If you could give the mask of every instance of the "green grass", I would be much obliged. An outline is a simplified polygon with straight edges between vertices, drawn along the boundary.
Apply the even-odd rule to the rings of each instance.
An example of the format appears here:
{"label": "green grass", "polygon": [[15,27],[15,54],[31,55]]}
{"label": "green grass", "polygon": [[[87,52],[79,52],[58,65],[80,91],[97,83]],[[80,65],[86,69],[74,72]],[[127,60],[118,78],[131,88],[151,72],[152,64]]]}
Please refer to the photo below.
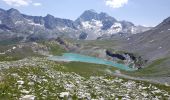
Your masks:
{"label": "green grass", "polygon": [[[109,69],[113,71],[116,70],[115,68],[102,65],[93,64],[77,62],[64,63],[60,63],[51,61],[47,61],[45,60],[42,65],[36,66],[13,67],[12,67],[9,69],[5,69],[0,71],[0,79],[1,77],[0,84],[0,99],[3,100],[19,99],[22,95],[26,95],[20,91],[24,89],[26,90],[30,90],[30,93],[28,94],[32,94],[36,96],[36,100],[54,100],[58,98],[59,100],[59,93],[65,91],[63,88],[55,84],[57,80],[56,78],[56,80],[50,77],[48,73],[47,75],[47,70],[50,72],[60,71],[65,73],[70,72],[68,73],[74,72],[86,78],[85,80],[89,78],[91,76],[104,76],[108,78],[109,79],[114,79],[115,77],[109,74],[104,70]],[[38,80],[34,81],[31,77],[30,79],[29,76],[36,75],[38,79],[45,79],[49,81],[47,82],[41,82],[41,84]],[[162,85],[157,84],[153,85],[156,86],[161,89],[168,91],[170,94],[170,88]],[[25,82],[24,83],[21,88],[18,88],[19,85],[17,83],[18,80],[22,80]],[[133,80],[136,82],[143,83],[148,87],[150,83],[146,82],[137,81]],[[31,86],[28,83],[33,81],[35,85]],[[40,66],[44,65],[45,64],[46,64],[49,66],[45,68]],[[17,73],[19,77],[14,76],[11,74],[16,74]],[[46,94],[42,91],[47,90]],[[124,79],[124,81],[129,81],[126,79]],[[44,96],[45,95],[48,97],[43,98]]]}
{"label": "green grass", "polygon": [[5,54],[0,55],[0,61],[14,61],[22,59],[28,57],[40,57],[42,56],[38,54],[33,52],[31,48],[25,47],[21,48],[23,49],[13,50],[12,52],[8,52]]}
{"label": "green grass", "polygon": [[54,55],[62,55],[62,53],[68,52],[58,44],[56,42],[52,41],[40,41],[42,42],[38,42],[40,43],[47,46],[48,47],[51,54]]}
{"label": "green grass", "polygon": [[10,45],[19,43],[23,38],[21,37],[14,37],[16,38],[12,38],[4,40],[0,40],[0,45]]}
{"label": "green grass", "polygon": [[114,46],[116,46],[121,43],[117,40],[75,40],[67,39],[67,41],[73,44],[80,44],[84,46],[85,47],[90,47],[88,48],[92,47],[96,47],[94,46],[106,49],[114,48]]}
{"label": "green grass", "polygon": [[[131,80],[134,81],[137,83],[142,83],[146,86],[149,86],[151,84],[154,86],[159,87],[157,88],[167,91],[170,95],[170,86],[164,86],[166,85],[152,83],[145,81]],[[129,79],[125,79],[123,80],[127,80]]]}
{"label": "green grass", "polygon": [[[27,90],[33,90],[28,94],[34,94],[37,98],[39,100],[43,99],[43,95],[47,95],[47,98],[45,98],[46,100],[50,99],[54,99],[59,98],[58,95],[59,92],[65,91],[62,87],[58,86],[55,84],[55,80],[50,78],[48,74],[46,74],[47,69],[46,68],[36,67],[27,66],[23,67],[13,67],[9,69],[7,69],[1,70],[0,75],[2,78],[2,80],[0,80],[0,98],[3,100],[9,99],[8,100],[21,97],[21,96],[25,94],[20,91],[24,89]],[[51,61],[45,61],[42,63],[46,63],[48,66],[48,70],[55,71],[67,72],[71,73],[74,72],[77,74],[84,76],[85,78],[89,78],[91,76],[103,76],[107,75],[109,77],[114,78],[110,76],[112,75],[107,74],[105,70],[109,68],[106,66],[94,64],[84,63],[77,62],[65,63],[58,63]],[[39,78],[42,79],[47,79],[48,81],[49,82],[39,83],[37,80],[36,82],[29,78],[27,77],[30,75],[35,75]],[[22,88],[18,88],[17,80],[23,80],[24,82],[23,86]],[[32,86],[28,85],[28,82],[30,82],[32,81],[35,83],[34,86]],[[16,74],[16,73],[21,77],[16,77],[12,76],[12,74]],[[48,90],[47,94],[44,94],[41,92],[45,90]],[[112,67],[111,70],[114,70]],[[53,95],[56,94],[56,96]]]}
{"label": "green grass", "polygon": [[63,66],[63,69],[58,69],[58,67],[53,68],[60,71],[69,72],[74,72],[80,75],[85,77],[96,76],[105,75],[110,73],[106,72],[106,70],[110,70],[112,71],[116,70],[116,68],[103,65],[95,64],[88,63],[76,62],[71,62],[67,63],[61,63],[59,64]]}
{"label": "green grass", "polygon": [[[5,54],[1,54],[0,57],[0,61],[14,61],[22,59],[28,57],[42,57],[42,55],[32,52],[34,51],[30,48],[32,47],[25,46],[25,47],[18,49],[12,50],[12,52],[8,52]],[[55,55],[63,55],[61,54],[66,52],[67,51],[56,43],[52,41],[43,41],[39,42],[39,44],[43,44],[45,47],[46,45],[49,50],[50,54]],[[0,47],[0,52],[3,52],[8,50],[15,46],[16,46],[16,44],[4,45],[1,44]]]}
{"label": "green grass", "polygon": [[[53,92],[54,93],[56,94],[56,90],[61,91],[63,90],[60,87],[56,86],[54,81],[45,73],[45,69],[38,67],[26,67],[26,66],[22,68],[12,68],[5,70],[3,70],[3,74],[0,75],[4,78],[2,79],[4,80],[0,81],[0,99],[3,100],[11,100],[19,98],[23,95],[25,95],[25,93],[22,93],[21,90],[26,89],[24,90],[28,90],[32,89],[29,94],[34,94],[40,100],[42,100],[43,95],[48,95],[48,97],[44,99],[46,99],[46,100],[54,98],[58,98],[58,96],[52,96]],[[38,81],[34,81],[28,77],[29,74],[34,75],[35,75],[40,79],[46,79],[49,81],[47,82],[43,82],[39,83]],[[17,80],[23,80],[24,82],[23,86],[20,88],[18,88]],[[28,85],[28,82],[30,82],[33,81],[34,83],[34,85],[32,86]],[[12,74],[17,73],[19,77],[14,77],[10,74]],[[46,94],[42,93],[46,88],[48,90]]]}

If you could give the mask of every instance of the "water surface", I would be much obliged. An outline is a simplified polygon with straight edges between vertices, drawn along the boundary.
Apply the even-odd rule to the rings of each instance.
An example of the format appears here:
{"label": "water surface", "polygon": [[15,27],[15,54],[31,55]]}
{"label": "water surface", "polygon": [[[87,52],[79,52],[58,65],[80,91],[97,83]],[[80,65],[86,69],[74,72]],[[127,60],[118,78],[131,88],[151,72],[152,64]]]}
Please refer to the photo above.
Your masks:
{"label": "water surface", "polygon": [[68,62],[72,61],[79,62],[84,62],[88,63],[101,64],[111,66],[124,70],[128,71],[132,71],[135,70],[123,64],[121,64],[110,61],[107,60],[94,57],[82,55],[73,53],[65,53],[61,56],[53,56],[48,58],[49,60],[58,61],[67,61],[65,62],[69,61]]}

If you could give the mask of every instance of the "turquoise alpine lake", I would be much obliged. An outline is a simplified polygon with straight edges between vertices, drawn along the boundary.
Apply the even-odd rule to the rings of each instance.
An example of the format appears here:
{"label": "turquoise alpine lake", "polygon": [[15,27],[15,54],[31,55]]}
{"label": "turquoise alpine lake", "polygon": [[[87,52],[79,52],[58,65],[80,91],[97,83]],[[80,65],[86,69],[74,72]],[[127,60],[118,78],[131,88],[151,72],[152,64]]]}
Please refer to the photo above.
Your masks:
{"label": "turquoise alpine lake", "polygon": [[130,71],[134,71],[135,70],[123,64],[114,63],[114,62],[103,59],[102,59],[95,57],[87,56],[74,53],[63,53],[63,55],[61,56],[52,56],[47,58],[50,60],[57,61],[72,62],[70,61],[79,62],[92,63],[97,64],[101,64],[111,66],[118,68],[122,70]]}

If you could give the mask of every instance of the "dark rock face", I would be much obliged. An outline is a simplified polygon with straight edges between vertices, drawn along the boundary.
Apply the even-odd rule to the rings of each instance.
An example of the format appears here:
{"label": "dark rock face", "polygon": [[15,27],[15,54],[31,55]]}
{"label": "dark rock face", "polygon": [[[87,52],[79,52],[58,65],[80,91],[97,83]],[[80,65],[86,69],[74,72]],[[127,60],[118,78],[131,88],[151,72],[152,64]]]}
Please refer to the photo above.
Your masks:
{"label": "dark rock face", "polygon": [[98,20],[99,18],[98,14],[94,11],[90,10],[88,10],[84,12],[76,21],[91,21],[93,19]]}
{"label": "dark rock face", "polygon": [[132,65],[136,68],[140,69],[144,67],[142,66],[147,63],[147,60],[145,60],[140,56],[135,56],[134,54],[130,53],[124,53],[116,54],[118,53],[115,54],[108,50],[106,50],[106,55],[112,57],[112,58],[116,58],[120,60],[125,61],[125,63],[129,65],[131,68]]}
{"label": "dark rock face", "polygon": [[114,54],[111,52],[107,50],[106,51],[106,55],[110,56],[114,58],[117,58],[121,60],[125,60],[127,59],[123,56],[119,54]]}
{"label": "dark rock face", "polygon": [[85,40],[87,38],[88,34],[83,32],[82,32],[79,37],[80,40]]}
{"label": "dark rock face", "polygon": [[103,27],[102,28],[103,30],[107,30],[107,29],[111,28],[112,25],[116,22],[118,21],[114,18],[105,13],[101,12],[99,15],[100,20],[102,20]]}
{"label": "dark rock face", "polygon": [[112,26],[114,22],[108,21],[103,21],[102,23],[103,25],[102,30],[107,30],[108,29]]}
{"label": "dark rock face", "polygon": [[163,25],[170,24],[170,17],[169,17],[162,22]]}
{"label": "dark rock face", "polygon": [[11,30],[11,28],[3,24],[0,24],[0,29],[5,30]]}
{"label": "dark rock face", "polygon": [[58,36],[56,40],[59,44],[64,45],[66,45],[66,42],[65,44],[64,40],[59,37]]}
{"label": "dark rock face", "polygon": [[132,23],[127,21],[121,21],[122,25],[123,28],[127,28],[129,27],[136,26]]}
{"label": "dark rock face", "polygon": [[136,61],[136,57],[131,53],[124,53],[125,55],[129,55],[132,60],[135,61]]}
{"label": "dark rock face", "polygon": [[54,29],[55,28],[57,24],[56,23],[55,17],[51,15],[48,14],[44,19],[45,21],[45,27],[49,29]]}

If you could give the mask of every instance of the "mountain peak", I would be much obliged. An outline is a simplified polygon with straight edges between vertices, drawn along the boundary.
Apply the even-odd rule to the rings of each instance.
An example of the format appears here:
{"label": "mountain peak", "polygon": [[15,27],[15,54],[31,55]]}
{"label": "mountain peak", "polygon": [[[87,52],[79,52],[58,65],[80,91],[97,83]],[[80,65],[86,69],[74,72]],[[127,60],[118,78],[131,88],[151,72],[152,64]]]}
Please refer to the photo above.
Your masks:
{"label": "mountain peak", "polygon": [[49,14],[47,14],[46,17],[51,18],[55,18],[53,15]]}
{"label": "mountain peak", "polygon": [[165,24],[170,24],[170,17],[166,18],[163,22]]}
{"label": "mountain peak", "polygon": [[85,14],[99,14],[93,9],[89,9],[91,10],[85,10],[82,15]]}
{"label": "mountain peak", "polygon": [[98,13],[93,9],[89,9],[91,10],[85,10],[87,11],[95,13]]}
{"label": "mountain peak", "polygon": [[83,21],[91,21],[93,19],[98,19],[98,13],[96,11],[92,10],[88,10],[84,11],[82,15],[77,19],[79,19]]}
{"label": "mountain peak", "polygon": [[5,10],[0,8],[0,11],[5,11]]}
{"label": "mountain peak", "polygon": [[6,11],[9,13],[21,13],[16,9],[12,8]]}
{"label": "mountain peak", "polygon": [[105,16],[109,16],[107,13],[103,12],[101,12],[100,15]]}

